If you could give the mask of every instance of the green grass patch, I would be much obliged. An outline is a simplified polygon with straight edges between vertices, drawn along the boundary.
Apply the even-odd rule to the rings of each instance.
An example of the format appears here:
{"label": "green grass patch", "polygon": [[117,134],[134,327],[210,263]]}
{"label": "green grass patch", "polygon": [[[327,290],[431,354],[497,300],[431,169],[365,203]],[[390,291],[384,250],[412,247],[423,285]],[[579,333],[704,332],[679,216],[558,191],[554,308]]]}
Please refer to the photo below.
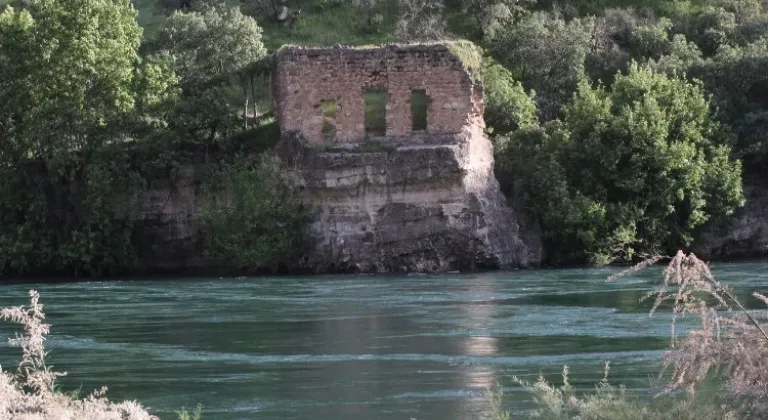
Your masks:
{"label": "green grass patch", "polygon": [[482,49],[473,42],[466,40],[454,40],[442,42],[453,54],[461,60],[465,70],[468,71],[473,80],[482,81],[483,57]]}
{"label": "green grass patch", "polygon": [[320,103],[320,108],[323,116],[323,120],[322,133],[327,136],[333,136],[336,130],[335,120],[337,113],[338,107],[335,101],[331,100],[327,100]]}
{"label": "green grass patch", "polygon": [[284,45],[294,44],[319,47],[340,44],[348,45],[381,44],[396,42],[394,34],[397,11],[397,2],[393,0],[386,0],[375,12],[382,17],[379,24],[369,25],[364,12],[355,8],[321,0],[316,0],[302,5],[300,17],[291,31],[282,24],[258,17],[259,23],[264,30],[264,42],[269,50],[273,51]]}
{"label": "green grass patch", "polygon": [[321,101],[320,108],[324,117],[335,118],[337,114],[337,105],[335,101],[331,100],[327,100],[325,101]]}

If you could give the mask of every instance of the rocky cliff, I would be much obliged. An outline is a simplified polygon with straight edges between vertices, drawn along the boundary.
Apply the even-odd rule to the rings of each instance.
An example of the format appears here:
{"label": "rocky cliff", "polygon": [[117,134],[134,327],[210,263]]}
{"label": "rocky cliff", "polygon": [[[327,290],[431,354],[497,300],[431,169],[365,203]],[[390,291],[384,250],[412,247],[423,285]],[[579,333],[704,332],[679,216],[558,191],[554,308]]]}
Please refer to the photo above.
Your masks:
{"label": "rocky cliff", "polygon": [[432,272],[486,268],[516,268],[537,266],[541,259],[541,244],[536,232],[529,227],[522,228],[518,217],[507,205],[493,174],[493,156],[491,143],[479,127],[468,127],[460,134],[452,137],[450,144],[443,137],[438,144],[402,145],[391,150],[379,152],[361,152],[352,147],[348,150],[331,153],[316,151],[298,136],[284,140],[278,149],[286,164],[293,169],[296,182],[304,188],[307,200],[317,211],[311,229],[313,242],[303,264],[315,271],[403,272],[407,271]]}
{"label": "rocky cliff", "polygon": [[[278,146],[278,151],[315,212],[314,222],[309,228],[308,253],[291,269],[310,272],[431,272],[474,269],[536,267],[541,259],[541,244],[536,230],[522,224],[516,213],[507,206],[492,172],[493,159],[491,143],[479,128],[468,129],[459,135],[440,138],[440,144],[430,144],[427,138],[423,144],[402,146],[379,152],[364,152],[352,148],[331,153],[318,151],[298,137],[285,138]],[[140,257],[140,270],[144,272],[204,272],[210,263],[203,256],[197,214],[199,191],[198,169],[189,166],[177,172],[171,179],[155,181],[139,199],[139,208],[132,214]]]}
{"label": "rocky cliff", "polygon": [[716,260],[746,258],[763,258],[768,257],[768,188],[758,184],[745,185],[745,195],[747,200],[745,206],[735,212],[734,215],[718,223],[714,223],[706,229],[692,247],[692,251],[703,258]]}
{"label": "rocky cliff", "polygon": [[304,263],[314,271],[398,272],[407,271],[434,272],[480,268],[511,268],[539,266],[541,259],[541,242],[534,229],[523,230],[518,215],[507,206],[493,173],[493,149],[483,130],[483,92],[476,69],[483,60],[475,46],[467,42],[446,42],[433,44],[388,45],[382,47],[282,48],[276,55],[272,79],[273,105],[281,125],[282,141],[277,152],[294,174],[295,182],[305,190],[306,199],[317,211],[311,230],[313,240]]}
{"label": "rocky cliff", "polygon": [[[311,251],[301,263],[304,269],[317,272],[353,270],[370,271],[422,271],[467,269],[471,267],[528,267],[537,265],[541,257],[541,247],[535,227],[506,206],[488,169],[487,139],[471,142],[469,137],[463,137],[453,145],[402,147],[392,151],[375,153],[318,153],[295,140],[282,142],[281,151],[291,150],[291,165],[309,200],[316,205],[316,218],[311,228],[313,234]],[[133,213],[140,256],[140,269],[145,272],[203,272],[209,263],[203,258],[196,215],[198,183],[195,168],[186,168],[171,179],[154,182],[149,190],[140,197],[138,210]],[[760,186],[746,187],[747,203],[732,216],[702,233],[690,250],[708,260],[768,257],[768,188]]]}

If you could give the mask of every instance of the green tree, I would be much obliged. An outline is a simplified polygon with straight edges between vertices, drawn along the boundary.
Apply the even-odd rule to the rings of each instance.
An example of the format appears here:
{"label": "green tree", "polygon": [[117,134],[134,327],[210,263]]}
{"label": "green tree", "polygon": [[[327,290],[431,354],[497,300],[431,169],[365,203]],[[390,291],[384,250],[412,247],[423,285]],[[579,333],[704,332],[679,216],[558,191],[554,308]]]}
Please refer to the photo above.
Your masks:
{"label": "green tree", "polygon": [[537,111],[532,91],[530,95],[526,94],[520,82],[515,80],[511,72],[488,57],[484,63],[483,76],[485,108],[484,117],[486,123],[495,135],[507,133],[526,125],[537,123]]}
{"label": "green tree", "polygon": [[254,100],[254,77],[249,71],[268,54],[262,42],[262,30],[254,19],[241,13],[238,8],[229,8],[218,5],[210,5],[199,11],[175,13],[168,18],[153,44],[156,53],[165,53],[172,57],[175,69],[180,78],[182,94],[173,123],[175,129],[184,137],[200,143],[211,144],[215,139],[230,134],[239,127],[238,108],[243,110],[243,117],[248,116],[248,100]]}
{"label": "green tree", "polygon": [[40,0],[33,3],[30,10],[6,9],[0,16],[0,72],[3,76],[3,83],[0,88],[0,137],[5,144],[11,144],[12,159],[34,156],[42,157],[51,167],[74,150],[88,150],[110,139],[109,131],[133,109],[134,101],[132,86],[141,32],[135,18],[136,14],[128,0]]}
{"label": "green tree", "polygon": [[128,208],[140,181],[127,158],[108,155],[107,150],[129,141],[136,124],[140,121],[137,104],[148,111],[169,97],[175,82],[165,67],[143,63],[138,54],[142,33],[136,21],[136,13],[129,0],[37,0],[25,9],[6,8],[0,15],[0,119],[0,248],[0,272],[57,271],[72,273],[100,273],[123,269],[135,261],[130,239],[131,227],[119,214],[124,203]]}
{"label": "green tree", "polygon": [[509,25],[498,31],[489,41],[491,53],[508,69],[512,72],[514,79],[520,81],[525,88],[535,90],[537,94],[537,103],[542,119],[547,120],[554,119],[582,79],[586,79],[585,60],[590,49],[591,35],[595,27],[595,19],[575,19],[569,22],[546,13],[538,12],[516,25]]}
{"label": "green tree", "polygon": [[725,130],[711,117],[710,105],[699,84],[660,74],[646,67],[632,65],[628,75],[618,75],[611,90],[581,83],[573,99],[565,109],[562,121],[555,121],[542,128],[529,128],[527,133],[514,133],[501,143],[500,163],[505,179],[526,178],[525,195],[529,207],[538,210],[552,260],[574,259],[573,250],[595,262],[608,262],[615,258],[631,258],[635,252],[663,252],[691,242],[696,229],[712,218],[728,214],[743,203],[741,180],[741,164],[731,158]]}
{"label": "green tree", "polygon": [[508,25],[512,25],[514,21],[529,13],[529,9],[534,5],[535,0],[453,0],[445,3],[462,11],[463,15],[471,20],[473,25],[481,31],[480,35],[493,37],[497,31],[501,30]]}
{"label": "green tree", "polygon": [[768,153],[768,93],[768,76],[765,69],[768,64],[768,38],[740,47],[724,47],[714,56],[691,67],[689,73],[702,79],[705,85],[714,95],[715,104],[720,111],[722,119],[729,122],[737,135],[737,141],[735,145],[735,152],[744,159],[746,167],[750,172],[763,173],[766,168],[766,157]]}

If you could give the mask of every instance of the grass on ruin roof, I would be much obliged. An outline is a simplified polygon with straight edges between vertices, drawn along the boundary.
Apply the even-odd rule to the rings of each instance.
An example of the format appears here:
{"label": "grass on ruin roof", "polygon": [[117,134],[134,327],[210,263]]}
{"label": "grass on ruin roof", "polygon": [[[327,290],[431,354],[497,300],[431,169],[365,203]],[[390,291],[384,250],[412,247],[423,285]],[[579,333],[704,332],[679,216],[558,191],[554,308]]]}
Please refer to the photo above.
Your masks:
{"label": "grass on ruin roof", "polygon": [[[444,46],[462,62],[463,66],[475,80],[482,80],[483,56],[483,52],[481,48],[474,43],[468,40],[443,40],[420,43],[390,43],[376,44],[354,45],[343,45],[344,48],[363,50],[381,48],[391,45],[404,46],[404,47],[421,45],[428,46],[439,45]],[[329,48],[332,46],[319,47],[303,45],[286,44],[277,49],[274,56],[278,56],[283,52],[295,48]]]}

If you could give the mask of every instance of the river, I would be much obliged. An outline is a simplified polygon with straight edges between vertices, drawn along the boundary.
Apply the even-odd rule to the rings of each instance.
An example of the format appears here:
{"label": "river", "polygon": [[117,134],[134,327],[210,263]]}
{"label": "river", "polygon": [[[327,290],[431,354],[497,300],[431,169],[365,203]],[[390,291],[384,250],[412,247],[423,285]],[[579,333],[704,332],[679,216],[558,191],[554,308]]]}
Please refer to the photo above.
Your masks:
{"label": "river", "polygon": [[[601,379],[604,360],[612,362],[612,379],[634,390],[645,390],[658,373],[658,358],[669,341],[669,313],[647,316],[649,304],[637,300],[660,282],[661,269],[654,268],[638,276],[607,282],[614,269],[542,270],[434,276],[325,276],[302,278],[127,279],[70,283],[0,285],[0,306],[24,304],[30,287],[39,290],[52,330],[48,343],[50,364],[71,374],[63,381],[64,389],[92,390],[105,383],[113,400],[137,399],[164,419],[174,419],[173,410],[203,404],[205,420],[276,419],[328,420],[351,419],[394,419],[441,420],[478,418],[486,406],[482,391],[495,383],[502,383],[516,411],[530,408],[530,396],[515,386],[511,376],[534,380],[541,372],[555,380],[564,363],[570,366],[572,383],[586,389]],[[740,295],[757,290],[768,291],[768,262],[718,263],[712,268],[719,279],[737,288]],[[0,349],[0,365],[7,369],[16,361],[16,351],[2,341]],[[13,331],[3,325],[0,338]]]}

